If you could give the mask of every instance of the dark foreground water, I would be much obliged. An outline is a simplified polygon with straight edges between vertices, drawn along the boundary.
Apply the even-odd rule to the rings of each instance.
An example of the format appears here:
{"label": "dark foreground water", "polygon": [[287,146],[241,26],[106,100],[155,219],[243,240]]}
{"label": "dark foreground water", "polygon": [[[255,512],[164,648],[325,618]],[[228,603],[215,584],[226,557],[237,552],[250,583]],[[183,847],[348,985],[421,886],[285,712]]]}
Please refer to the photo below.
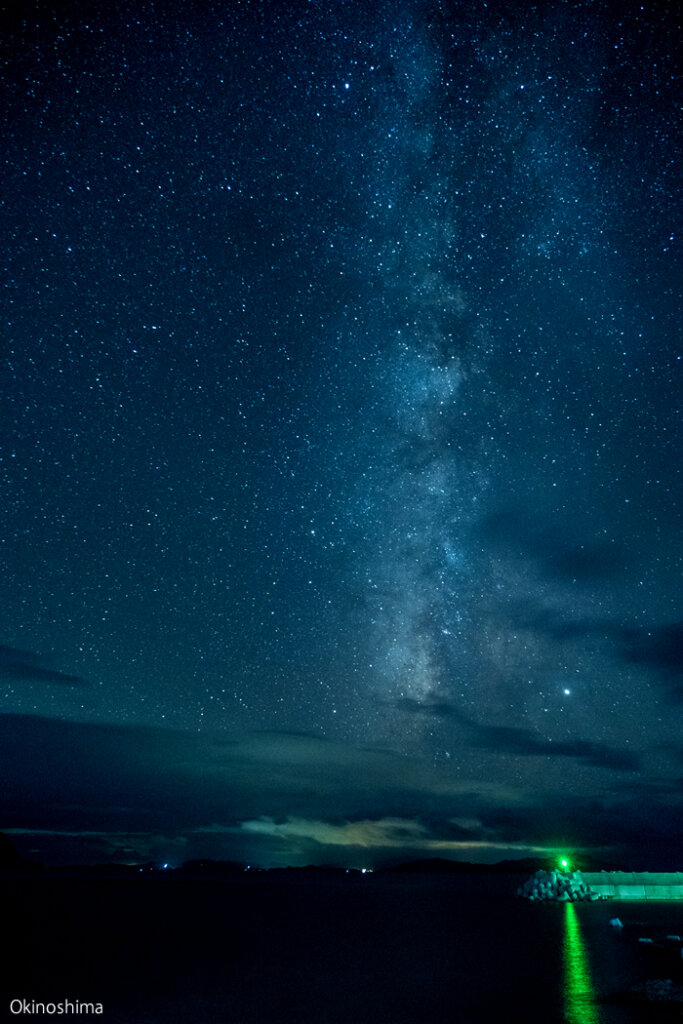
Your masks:
{"label": "dark foreground water", "polygon": [[[281,876],[253,873],[218,882],[163,880],[145,881],[39,878],[2,881],[2,929],[10,947],[3,960],[1,1020],[103,1020],[110,1024],[441,1024],[482,1024],[519,1021],[529,1024],[641,1024],[683,1020],[680,1009],[630,1005],[617,994],[649,979],[670,977],[682,984],[680,957],[637,943],[638,936],[656,937],[683,931],[683,903],[611,903],[536,906],[511,898],[519,878],[468,876]],[[92,1001],[104,1003],[103,1017],[11,1015],[8,1002],[13,999]],[[615,915],[626,925],[621,933],[609,926]]]}

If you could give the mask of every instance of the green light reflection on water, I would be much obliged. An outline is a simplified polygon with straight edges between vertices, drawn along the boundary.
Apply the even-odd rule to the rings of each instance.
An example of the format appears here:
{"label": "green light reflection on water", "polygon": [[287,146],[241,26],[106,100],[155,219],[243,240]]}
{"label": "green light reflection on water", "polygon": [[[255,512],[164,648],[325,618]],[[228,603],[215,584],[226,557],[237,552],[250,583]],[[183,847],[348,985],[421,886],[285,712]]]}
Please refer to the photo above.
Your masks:
{"label": "green light reflection on water", "polygon": [[563,954],[565,1013],[567,1024],[601,1024],[595,1002],[595,991],[593,985],[587,956],[574,903],[568,902],[565,906],[565,925]]}

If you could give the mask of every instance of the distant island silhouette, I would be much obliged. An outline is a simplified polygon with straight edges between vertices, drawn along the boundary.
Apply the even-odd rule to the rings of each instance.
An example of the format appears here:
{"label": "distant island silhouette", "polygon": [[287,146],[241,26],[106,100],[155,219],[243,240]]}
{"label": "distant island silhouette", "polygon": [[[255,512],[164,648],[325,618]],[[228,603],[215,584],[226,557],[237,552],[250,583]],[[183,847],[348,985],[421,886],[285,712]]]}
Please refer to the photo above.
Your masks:
{"label": "distant island silhouette", "polygon": [[[277,866],[267,868],[242,862],[218,860],[205,858],[188,860],[177,865],[155,862],[128,864],[119,863],[48,865],[29,860],[23,860],[7,835],[0,832],[0,871],[79,875],[86,877],[123,877],[148,878],[171,877],[180,879],[232,877],[239,874],[264,873],[271,875],[290,875],[321,874],[334,875],[401,874],[477,874],[488,875],[511,874],[532,874],[539,870],[551,869],[557,865],[553,858],[506,859],[495,863],[486,863],[435,858],[427,858],[381,864],[373,869],[324,864],[310,864],[303,866]],[[575,866],[584,871],[616,871],[629,870],[623,866],[589,857],[576,858]]]}

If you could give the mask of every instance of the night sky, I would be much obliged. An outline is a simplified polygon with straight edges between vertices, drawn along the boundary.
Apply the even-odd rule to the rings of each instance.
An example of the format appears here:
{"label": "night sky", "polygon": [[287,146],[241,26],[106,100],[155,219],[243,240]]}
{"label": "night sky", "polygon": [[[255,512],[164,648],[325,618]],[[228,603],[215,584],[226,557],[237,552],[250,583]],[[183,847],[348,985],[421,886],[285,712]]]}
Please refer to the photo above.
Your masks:
{"label": "night sky", "polygon": [[273,865],[321,863],[363,867],[416,856],[491,861],[566,849],[635,867],[681,867],[681,439],[676,415],[680,392],[680,22],[675,3],[448,3],[444,0],[50,3],[26,1],[2,15],[0,450],[0,824],[23,854],[48,862],[182,860],[203,856]]}

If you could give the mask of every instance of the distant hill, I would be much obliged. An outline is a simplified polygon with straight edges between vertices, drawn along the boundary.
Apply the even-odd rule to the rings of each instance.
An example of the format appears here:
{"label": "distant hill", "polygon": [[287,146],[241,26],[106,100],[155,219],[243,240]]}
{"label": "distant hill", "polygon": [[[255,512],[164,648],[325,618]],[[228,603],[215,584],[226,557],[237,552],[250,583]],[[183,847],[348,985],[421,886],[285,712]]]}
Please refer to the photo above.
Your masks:
{"label": "distant hill", "polygon": [[[27,872],[44,871],[56,875],[81,875],[89,877],[144,877],[195,880],[218,880],[223,877],[264,872],[270,875],[358,875],[370,873],[370,869],[348,868],[327,864],[281,867],[267,869],[241,862],[200,859],[187,861],[179,865],[162,864],[155,862],[144,864],[120,864],[56,865],[49,867],[23,860],[6,834],[0,832],[0,870]],[[559,866],[556,857],[509,859],[492,864],[459,861],[442,858],[429,858],[397,863],[386,863],[375,868],[375,873],[436,874],[474,874],[489,875],[518,873],[528,876],[539,870],[551,870]],[[572,858],[573,867],[584,872],[615,871],[630,871],[631,867],[604,861],[588,856]]]}
{"label": "distant hill", "polygon": [[502,861],[496,864],[488,864],[463,861],[456,861],[440,858],[433,858],[407,862],[379,869],[388,873],[423,873],[462,874],[466,873],[489,874],[520,872],[530,874],[542,867],[547,869],[547,861],[540,862],[535,859],[515,860]]}
{"label": "distant hill", "polygon": [[21,857],[7,835],[0,833],[0,869],[13,868],[18,867],[21,863]]}
{"label": "distant hill", "polygon": [[[494,864],[489,864],[435,858],[412,861],[378,869],[384,872],[403,873],[426,873],[459,874],[469,873],[482,874],[500,874],[521,873],[529,875],[539,870],[549,870],[557,867],[557,861],[551,858],[531,858],[503,860]],[[619,866],[589,857],[578,859],[574,866],[577,870],[594,872],[604,870],[610,871],[625,870],[623,866]]]}
{"label": "distant hill", "polygon": [[246,863],[230,861],[217,861],[209,859],[196,859],[185,862],[175,869],[175,873],[183,875],[198,874],[233,874],[239,872],[243,872],[247,867]]}

